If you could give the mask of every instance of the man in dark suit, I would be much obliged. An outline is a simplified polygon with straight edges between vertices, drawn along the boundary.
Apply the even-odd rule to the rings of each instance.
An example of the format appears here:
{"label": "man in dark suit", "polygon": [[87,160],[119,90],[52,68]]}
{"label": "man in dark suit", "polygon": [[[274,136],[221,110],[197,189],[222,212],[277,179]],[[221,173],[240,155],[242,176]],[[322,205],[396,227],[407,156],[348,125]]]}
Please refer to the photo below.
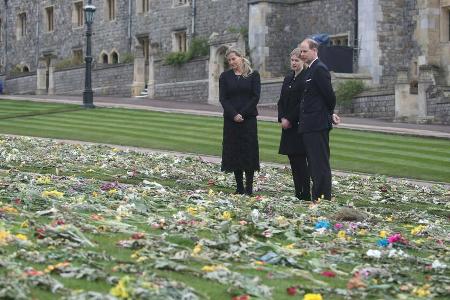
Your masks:
{"label": "man in dark suit", "polygon": [[305,89],[300,105],[299,129],[304,143],[309,167],[313,183],[312,194],[312,199],[316,200],[319,198],[331,199],[331,176],[329,140],[329,131],[331,130],[333,121],[337,122],[337,116],[333,114],[336,102],[336,98],[331,83],[331,76],[327,68],[318,58],[318,43],[311,39],[306,39],[299,44],[301,55],[301,59],[309,66],[305,78]]}

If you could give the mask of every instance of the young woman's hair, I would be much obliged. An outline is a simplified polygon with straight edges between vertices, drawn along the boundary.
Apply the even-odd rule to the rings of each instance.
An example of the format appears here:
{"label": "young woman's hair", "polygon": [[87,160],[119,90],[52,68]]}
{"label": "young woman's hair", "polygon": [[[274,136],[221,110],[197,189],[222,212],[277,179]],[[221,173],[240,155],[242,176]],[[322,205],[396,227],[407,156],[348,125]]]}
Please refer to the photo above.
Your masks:
{"label": "young woman's hair", "polygon": [[242,74],[244,77],[248,77],[253,71],[250,62],[245,56],[243,52],[239,49],[234,47],[229,47],[226,52],[225,55],[226,59],[232,53],[241,58],[242,58],[243,65],[242,66]]}
{"label": "young woman's hair", "polygon": [[290,54],[290,57],[295,56],[298,58],[300,58],[301,52],[300,48],[296,48],[292,50]]}

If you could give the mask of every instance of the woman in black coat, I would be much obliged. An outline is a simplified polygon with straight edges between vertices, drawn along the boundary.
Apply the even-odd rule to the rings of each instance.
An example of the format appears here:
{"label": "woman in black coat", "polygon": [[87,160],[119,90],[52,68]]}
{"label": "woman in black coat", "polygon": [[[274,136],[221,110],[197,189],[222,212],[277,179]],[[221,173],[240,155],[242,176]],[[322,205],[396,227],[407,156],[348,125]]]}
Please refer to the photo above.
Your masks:
{"label": "woman in black coat", "polygon": [[[234,172],[236,183],[237,184],[236,193],[251,195],[253,191],[253,182],[254,172],[260,170],[259,159],[259,151],[257,131],[257,122],[256,118],[258,114],[257,107],[260,95],[260,77],[258,71],[253,71],[248,60],[244,56],[242,52],[236,48],[229,48],[226,53],[225,56],[231,69],[222,73],[219,80],[219,99],[224,111],[224,115],[222,159],[221,170],[227,172]],[[243,182],[243,173],[245,172],[246,183],[245,188]]]}
{"label": "woman in black coat", "polygon": [[292,70],[285,78],[282,86],[280,98],[278,102],[278,120],[281,124],[282,130],[279,151],[280,154],[288,156],[292,171],[292,175],[295,188],[295,195],[298,199],[311,201],[310,180],[310,176],[306,156],[305,148],[301,137],[298,132],[299,110],[300,101],[302,96],[305,85],[304,78],[306,68],[303,68],[303,63],[300,58],[300,49],[296,48],[291,52],[290,59],[290,65]]}

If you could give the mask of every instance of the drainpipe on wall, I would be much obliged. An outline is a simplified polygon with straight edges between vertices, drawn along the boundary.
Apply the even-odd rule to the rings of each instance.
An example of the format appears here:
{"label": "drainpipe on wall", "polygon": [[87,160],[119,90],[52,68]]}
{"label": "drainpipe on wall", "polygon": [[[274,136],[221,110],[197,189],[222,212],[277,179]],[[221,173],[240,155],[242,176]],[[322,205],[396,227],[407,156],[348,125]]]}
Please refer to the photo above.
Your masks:
{"label": "drainpipe on wall", "polygon": [[192,0],[192,10],[191,14],[192,18],[191,17],[192,24],[191,29],[192,37],[196,36],[195,35],[195,25],[196,9],[196,1],[194,0]]}
{"label": "drainpipe on wall", "polygon": [[8,0],[4,0],[5,6],[5,19],[4,36],[5,36],[4,57],[3,61],[5,65],[4,68],[5,74],[6,76],[7,68],[8,64],[7,63],[8,39]]}
{"label": "drainpipe on wall", "polygon": [[[359,48],[358,29],[358,17],[359,19],[358,11],[359,7],[358,6],[358,0],[354,0],[354,38],[353,55],[354,67],[355,67],[358,61]],[[354,70],[356,69],[357,71],[357,68],[354,68]]]}
{"label": "drainpipe on wall", "polygon": [[40,10],[38,2],[36,2],[37,4],[37,17],[36,34],[37,41],[36,48],[36,60],[35,62],[37,68],[39,61],[40,43],[40,38],[39,34],[40,28]]}
{"label": "drainpipe on wall", "polygon": [[128,24],[128,32],[127,30],[128,38],[128,50],[131,54],[132,39],[131,36],[132,18],[132,0],[128,0],[128,19],[129,17]]}

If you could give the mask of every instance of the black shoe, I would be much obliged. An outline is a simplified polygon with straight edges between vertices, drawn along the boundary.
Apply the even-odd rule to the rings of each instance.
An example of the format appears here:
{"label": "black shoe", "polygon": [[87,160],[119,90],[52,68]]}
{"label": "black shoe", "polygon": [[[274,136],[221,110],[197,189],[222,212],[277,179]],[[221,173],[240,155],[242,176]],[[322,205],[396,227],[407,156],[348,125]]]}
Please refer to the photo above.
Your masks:
{"label": "black shoe", "polygon": [[244,194],[244,189],[243,188],[241,189],[238,188],[234,193],[236,195],[240,195]]}

